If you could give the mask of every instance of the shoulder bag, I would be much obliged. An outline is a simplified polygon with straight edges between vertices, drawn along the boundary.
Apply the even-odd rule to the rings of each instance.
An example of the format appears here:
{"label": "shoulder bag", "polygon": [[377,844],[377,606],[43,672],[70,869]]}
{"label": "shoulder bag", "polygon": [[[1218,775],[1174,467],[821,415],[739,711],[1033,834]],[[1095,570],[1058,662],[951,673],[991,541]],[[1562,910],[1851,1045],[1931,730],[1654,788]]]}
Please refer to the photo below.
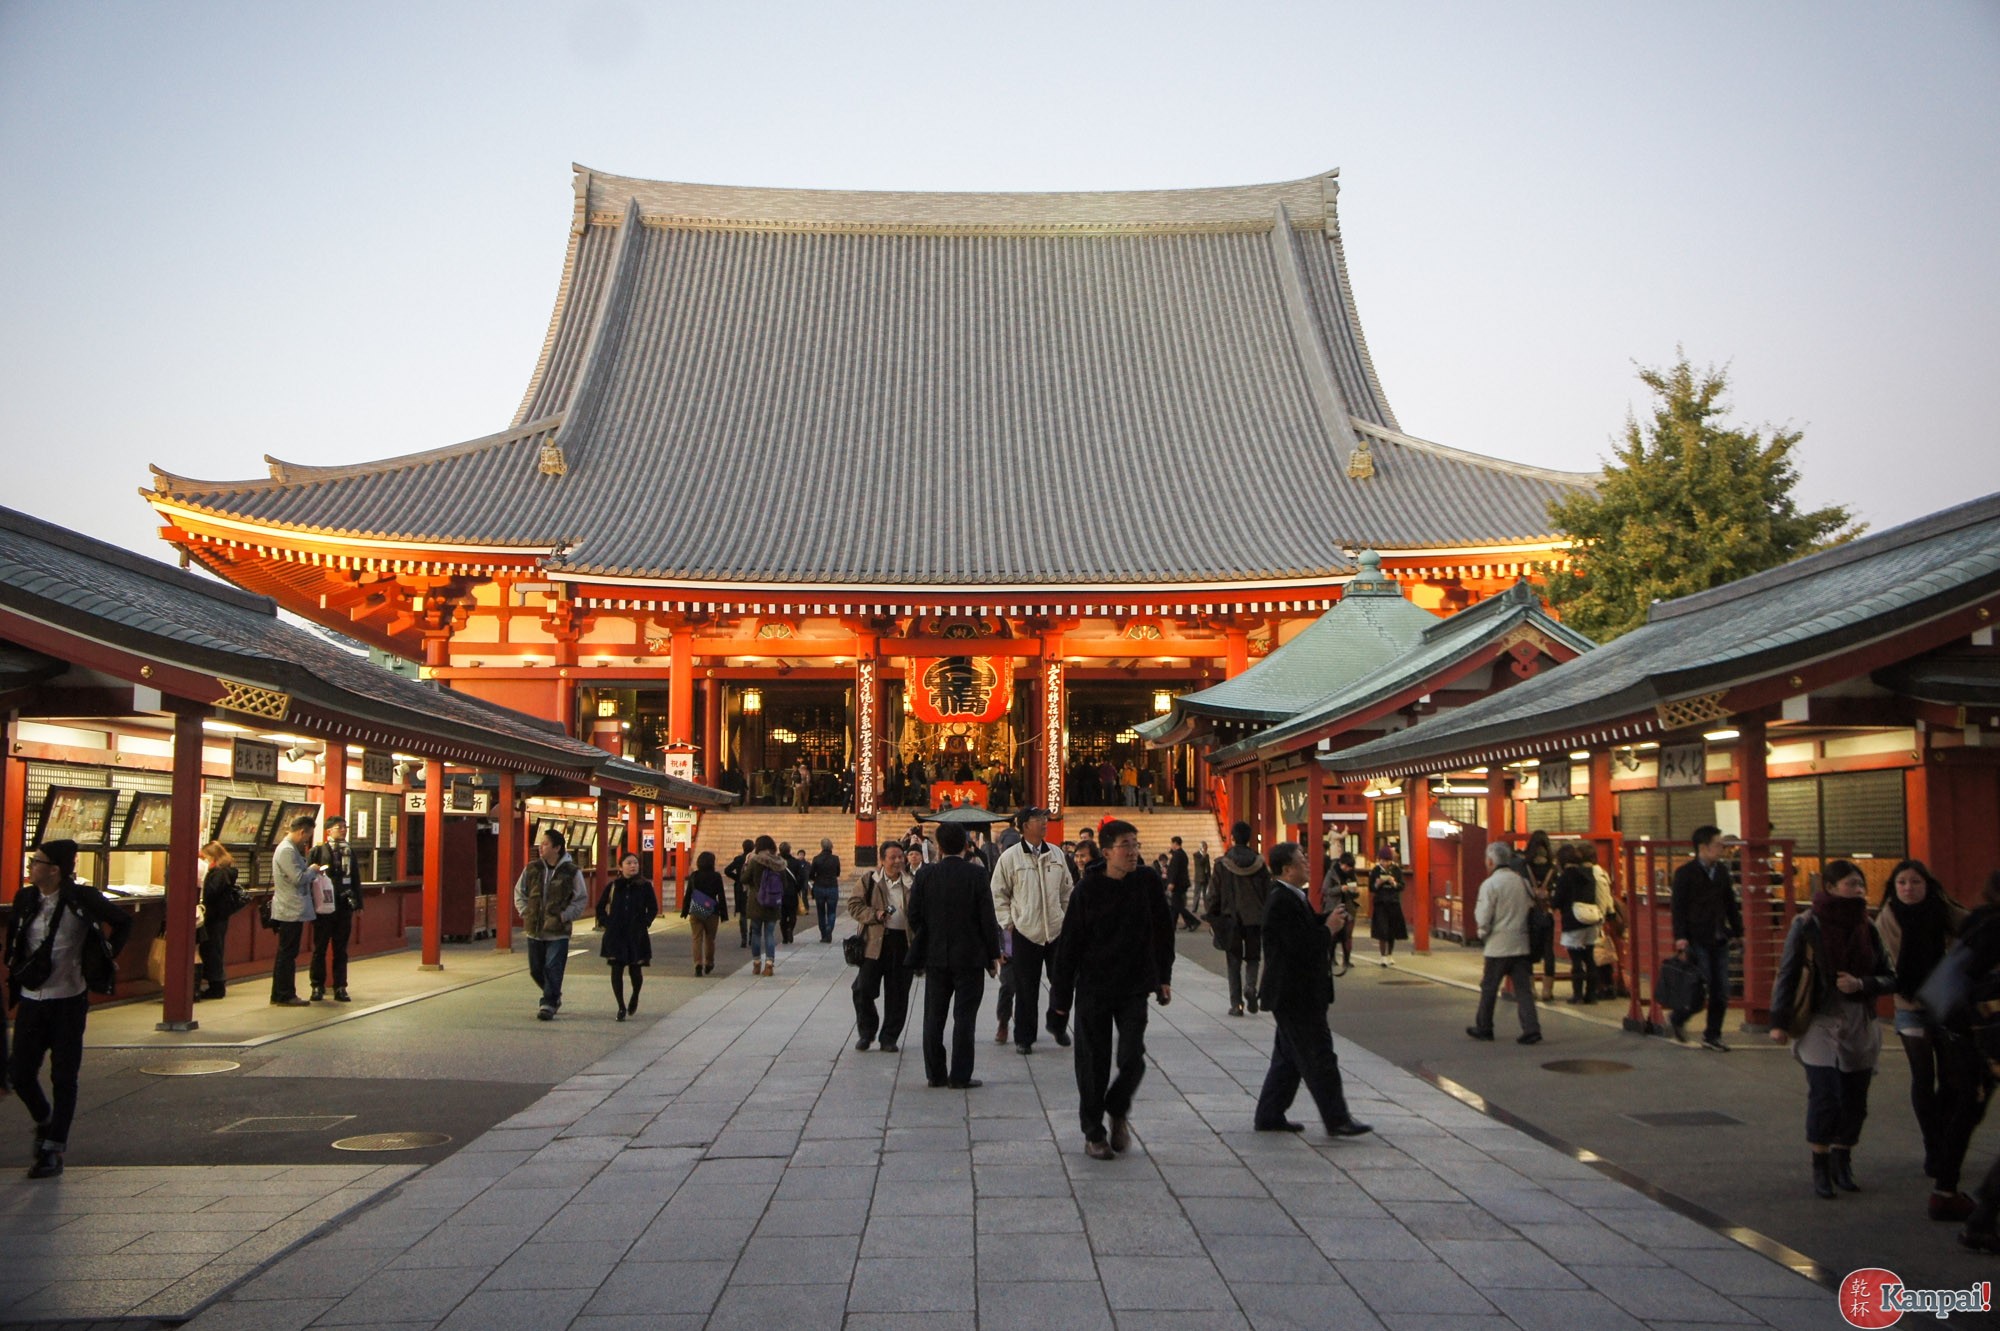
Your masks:
{"label": "shoulder bag", "polygon": [[1802,953],[1800,966],[1789,1012],[1782,1014],[1784,1030],[1793,1038],[1801,1037],[1810,1026],[1817,1004],[1817,947],[1814,941],[1802,934],[1800,938]]}

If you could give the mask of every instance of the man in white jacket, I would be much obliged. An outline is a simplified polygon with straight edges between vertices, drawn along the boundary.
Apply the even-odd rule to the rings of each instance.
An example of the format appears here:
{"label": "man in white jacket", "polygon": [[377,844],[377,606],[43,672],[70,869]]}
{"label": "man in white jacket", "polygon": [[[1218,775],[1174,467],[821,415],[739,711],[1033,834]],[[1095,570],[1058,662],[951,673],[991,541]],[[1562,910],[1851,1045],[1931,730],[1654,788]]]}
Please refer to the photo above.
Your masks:
{"label": "man in white jacket", "polygon": [[[1012,931],[1011,963],[1015,985],[1014,1032],[1018,1053],[1031,1054],[1036,1034],[1045,961],[1061,932],[1074,881],[1062,850],[1046,841],[1049,810],[1031,807],[1020,814],[1021,839],[1002,853],[993,871],[992,880],[996,917],[1001,929]],[[1051,1015],[1048,1029],[1060,1046],[1071,1044],[1066,1024]]]}
{"label": "man in white jacket", "polygon": [[1497,840],[1486,847],[1486,864],[1489,872],[1478,891],[1474,918],[1483,942],[1484,964],[1475,1024],[1466,1030],[1474,1040],[1493,1041],[1493,1025],[1499,987],[1504,977],[1512,979],[1522,1033],[1517,1042],[1526,1045],[1538,1044],[1542,1038],[1535,1003],[1529,940],[1529,914],[1534,902],[1526,881],[1516,868],[1512,848]]}

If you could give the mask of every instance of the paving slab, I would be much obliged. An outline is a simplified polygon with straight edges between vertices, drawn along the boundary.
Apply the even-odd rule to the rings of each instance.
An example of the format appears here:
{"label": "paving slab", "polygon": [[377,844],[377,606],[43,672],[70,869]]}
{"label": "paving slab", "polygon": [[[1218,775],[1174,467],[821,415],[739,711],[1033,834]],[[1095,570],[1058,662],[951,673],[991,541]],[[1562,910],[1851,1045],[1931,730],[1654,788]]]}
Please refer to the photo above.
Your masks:
{"label": "paving slab", "polygon": [[[915,1040],[900,1053],[854,1050],[848,971],[835,949],[811,946],[781,956],[778,976],[723,978],[453,1157],[404,1181],[365,1214],[343,1220],[218,1298],[188,1324],[197,1331],[248,1326],[353,1326],[651,1328],[1005,1329],[1013,1326],[1165,1329],[1625,1327],[1678,1318],[1715,1325],[1792,1326],[1808,1306],[1833,1315],[1832,1293],[1342,1039],[1338,1043],[1351,1104],[1383,1130],[1357,1141],[1251,1132],[1251,1110],[1271,1045],[1269,1018],[1229,1019],[1223,982],[1195,965],[1178,973],[1173,1005],[1151,1010],[1148,1070],[1133,1111],[1134,1149],[1112,1163],[1083,1157],[1068,1051],[979,1047],[979,1090],[929,1089]],[[168,1208],[165,1222],[129,1234],[133,1254],[205,1264],[233,1251],[217,1240],[176,1248],[160,1241],[188,1218]],[[288,1287],[271,1273],[330,1269],[365,1260],[358,1283]],[[151,1196],[136,1180],[104,1180],[106,1193]],[[132,1306],[161,1291],[135,1281]]]}

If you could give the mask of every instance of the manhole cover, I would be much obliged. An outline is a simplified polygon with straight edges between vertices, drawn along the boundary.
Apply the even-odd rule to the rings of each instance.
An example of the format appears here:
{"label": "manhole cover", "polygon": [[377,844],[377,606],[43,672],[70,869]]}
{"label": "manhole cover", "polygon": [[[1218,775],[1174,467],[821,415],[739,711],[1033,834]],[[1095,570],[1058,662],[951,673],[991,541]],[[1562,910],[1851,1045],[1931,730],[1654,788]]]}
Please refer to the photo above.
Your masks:
{"label": "manhole cover", "polygon": [[218,1130],[222,1132],[256,1133],[321,1132],[332,1130],[352,1119],[354,1115],[309,1115],[305,1116],[266,1116],[245,1118]]}
{"label": "manhole cover", "polygon": [[1576,1059],[1558,1060],[1541,1064],[1545,1070],[1559,1073],[1577,1075],[1609,1075],[1633,1070],[1633,1065],[1613,1060],[1584,1058]]}
{"label": "manhole cover", "polygon": [[392,1132],[363,1135],[336,1140],[332,1144],[335,1149],[362,1152],[383,1152],[419,1149],[447,1144],[452,1140],[449,1135],[435,1132]]}
{"label": "manhole cover", "polygon": [[145,1066],[139,1070],[144,1074],[163,1077],[211,1075],[236,1070],[242,1065],[238,1062],[224,1059],[197,1059]]}
{"label": "manhole cover", "polygon": [[1691,1111],[1668,1111],[1624,1114],[1630,1120],[1650,1127],[1699,1127],[1741,1125],[1743,1121],[1719,1111],[1695,1110]]}

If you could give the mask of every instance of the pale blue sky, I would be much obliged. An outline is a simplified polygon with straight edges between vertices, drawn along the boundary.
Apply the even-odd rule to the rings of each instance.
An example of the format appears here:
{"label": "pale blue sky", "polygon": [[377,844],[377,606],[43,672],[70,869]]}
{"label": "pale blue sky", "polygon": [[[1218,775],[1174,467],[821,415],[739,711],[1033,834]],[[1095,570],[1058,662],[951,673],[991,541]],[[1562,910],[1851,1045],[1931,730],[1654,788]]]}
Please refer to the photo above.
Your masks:
{"label": "pale blue sky", "polygon": [[0,0],[0,380],[12,504],[151,553],[164,553],[137,490],[151,461],[194,476],[261,476],[263,453],[319,464],[386,456],[478,436],[507,424],[541,345],[567,239],[572,161],[623,174],[738,184],[915,189],[1065,189],[1203,186],[1294,178],[1338,166],[1351,275],[1379,374],[1406,430],[1457,446],[1556,467],[1593,468],[1642,396],[1631,366],[1690,356],[1733,365],[1737,418],[1804,428],[1805,499],[1848,502],[1879,527],[2000,487],[2000,449],[1989,406],[2000,336],[2000,6],[1993,3],[1355,4],[708,4],[59,3]]}

